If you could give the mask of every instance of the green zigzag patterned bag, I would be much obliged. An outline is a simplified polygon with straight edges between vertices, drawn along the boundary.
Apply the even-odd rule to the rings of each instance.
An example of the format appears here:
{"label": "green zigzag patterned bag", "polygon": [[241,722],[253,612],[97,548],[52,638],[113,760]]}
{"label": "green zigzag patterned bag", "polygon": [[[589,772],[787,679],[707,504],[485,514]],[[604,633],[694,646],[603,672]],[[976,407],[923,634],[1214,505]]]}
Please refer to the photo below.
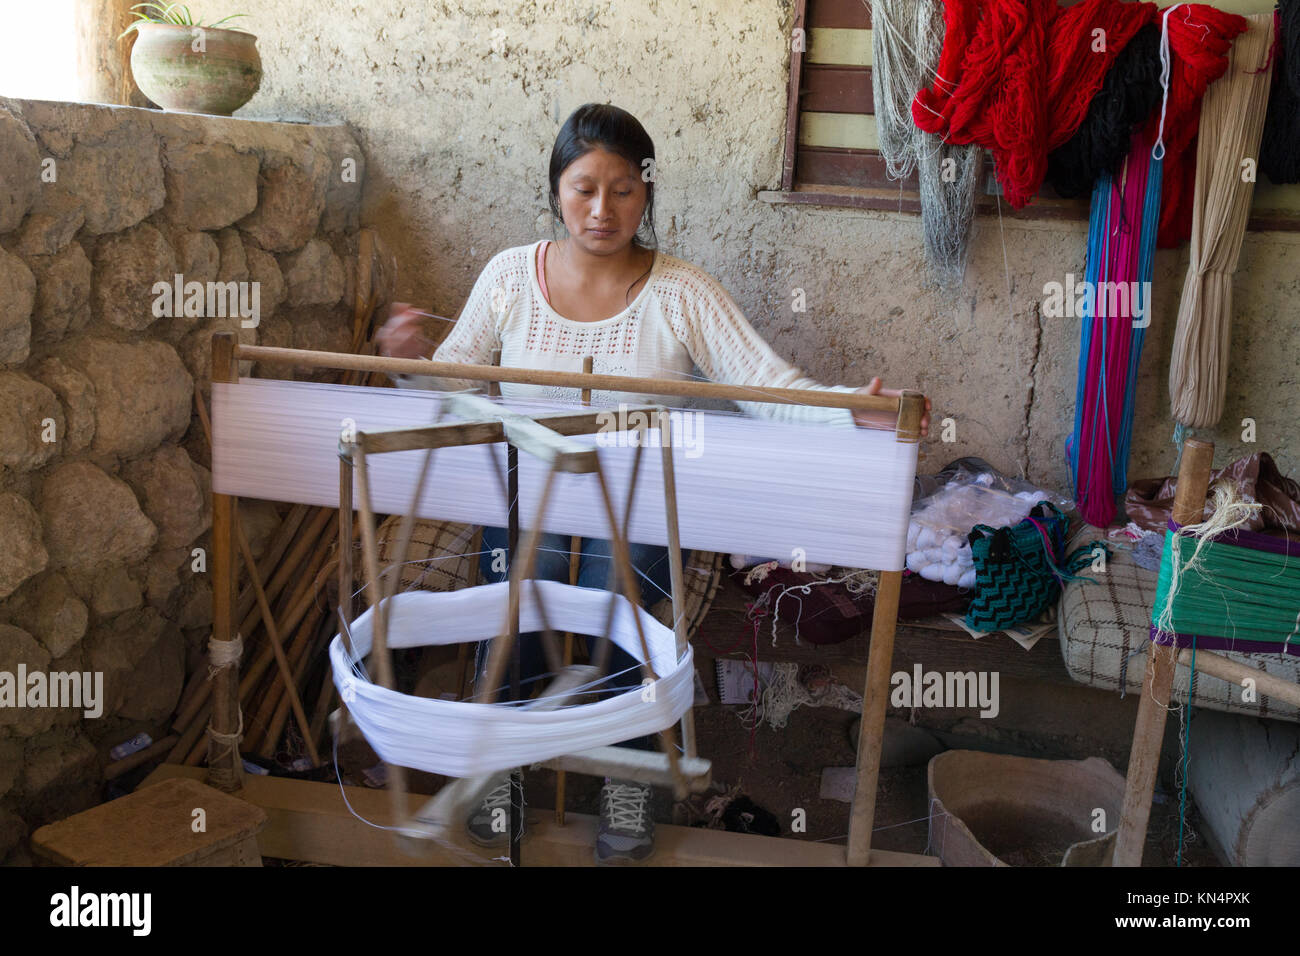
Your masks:
{"label": "green zigzag patterned bag", "polygon": [[1036,504],[1027,517],[1014,526],[995,529],[986,525],[976,525],[968,535],[976,575],[975,594],[965,619],[969,626],[981,631],[994,631],[1033,620],[1060,597],[1060,581],[1056,568],[1062,564],[1068,520],[1059,508],[1044,499]]}

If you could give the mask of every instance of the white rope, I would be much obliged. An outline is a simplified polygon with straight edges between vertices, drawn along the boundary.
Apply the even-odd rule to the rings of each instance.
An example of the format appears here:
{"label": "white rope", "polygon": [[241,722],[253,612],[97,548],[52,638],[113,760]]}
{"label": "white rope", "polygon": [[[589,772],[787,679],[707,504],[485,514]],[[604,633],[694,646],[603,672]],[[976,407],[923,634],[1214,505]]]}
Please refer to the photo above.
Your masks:
{"label": "white rope", "polygon": [[236,635],[232,640],[221,640],[213,636],[209,636],[208,647],[210,672],[226,667],[237,665],[242,657],[243,648],[241,635]]}

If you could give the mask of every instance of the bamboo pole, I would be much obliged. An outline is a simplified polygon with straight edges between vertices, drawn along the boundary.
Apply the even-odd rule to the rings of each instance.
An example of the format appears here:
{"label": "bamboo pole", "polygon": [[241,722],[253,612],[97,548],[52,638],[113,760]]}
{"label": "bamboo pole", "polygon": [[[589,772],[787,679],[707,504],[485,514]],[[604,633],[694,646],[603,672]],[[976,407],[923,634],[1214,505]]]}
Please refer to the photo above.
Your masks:
{"label": "bamboo pole", "polygon": [[[1141,866],[1166,719],[1169,711],[1177,650],[1173,644],[1161,645],[1153,641],[1149,643],[1143,687],[1126,776],[1126,786],[1112,862],[1112,866]],[[1214,444],[1194,437],[1185,441],[1177,483],[1172,518],[1178,525],[1201,521],[1213,460]]]}
{"label": "bamboo pole", "polygon": [[156,758],[169,751],[178,743],[179,739],[176,735],[169,735],[152,744],[152,745],[107,765],[104,770],[104,780],[110,780],[122,775]]}
{"label": "bamboo pole", "polygon": [[[303,637],[296,641],[290,659],[292,674],[279,694],[267,695],[275,704],[260,744],[256,749],[259,755],[268,758],[273,757],[293,705],[293,701],[299,699],[299,690],[309,665],[320,645],[320,636],[325,629],[321,626],[327,615],[321,607],[315,606],[304,620],[304,624],[299,632]],[[321,762],[310,727],[305,717],[299,722],[313,767],[321,766]]]}
{"label": "bamboo pole", "polygon": [[[1300,686],[1264,671],[1257,670],[1213,652],[1202,650],[1194,655],[1197,670],[1238,686],[1248,680],[1253,682],[1259,694],[1300,708]],[[1178,655],[1178,662],[1190,667],[1193,661],[1193,651],[1189,648],[1182,648]]]}
{"label": "bamboo pole", "polygon": [[[191,722],[210,700],[211,684],[205,671],[198,676],[203,681],[188,701],[182,705],[173,721],[173,727],[184,735]],[[268,600],[275,601],[297,565],[308,553],[313,541],[300,541],[293,553],[293,557],[279,566],[276,573],[266,588]],[[251,605],[245,614],[236,615],[234,619],[240,621],[240,633],[247,634],[250,638],[245,647],[246,657],[253,646],[253,630],[260,615],[260,609]],[[267,663],[271,660],[270,652],[264,648],[263,652],[268,655],[259,669],[258,658],[254,658],[254,668],[259,676]],[[328,512],[324,517],[328,520]]]}

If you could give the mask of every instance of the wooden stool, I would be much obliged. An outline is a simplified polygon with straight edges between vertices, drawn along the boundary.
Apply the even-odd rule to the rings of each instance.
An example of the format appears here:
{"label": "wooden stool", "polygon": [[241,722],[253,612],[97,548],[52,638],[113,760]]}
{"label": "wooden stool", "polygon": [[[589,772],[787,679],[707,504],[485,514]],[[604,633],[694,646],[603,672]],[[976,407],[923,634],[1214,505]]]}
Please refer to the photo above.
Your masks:
{"label": "wooden stool", "polygon": [[[36,830],[31,839],[32,851],[46,863],[63,866],[262,866],[256,837],[268,820],[264,811],[259,807],[190,779],[170,779]],[[196,809],[204,810],[204,832],[195,832]]]}

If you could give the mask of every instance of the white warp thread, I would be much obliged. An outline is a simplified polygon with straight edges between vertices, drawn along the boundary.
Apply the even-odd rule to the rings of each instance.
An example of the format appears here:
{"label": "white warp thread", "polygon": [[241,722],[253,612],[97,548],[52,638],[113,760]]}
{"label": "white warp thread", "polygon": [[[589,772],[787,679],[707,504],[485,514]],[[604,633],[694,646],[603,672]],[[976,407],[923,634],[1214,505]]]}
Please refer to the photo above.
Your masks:
{"label": "white warp thread", "polygon": [[[518,704],[459,702],[409,696],[371,684],[357,664],[371,649],[374,607],[358,617],[350,629],[354,649],[350,655],[340,634],[329,645],[335,685],[362,733],[384,760],[398,765],[456,777],[473,776],[537,762],[658,732],[676,723],[692,706],[694,695],[692,651],[677,659],[675,634],[642,609],[611,592],[538,579],[537,584],[551,627],[558,632],[602,634],[611,596],[616,608],[609,636],[638,661],[645,659],[630,611],[640,618],[658,681],[590,703],[582,703],[550,711],[522,709]],[[390,648],[463,643],[496,637],[503,630],[509,599],[508,581],[447,592],[410,591],[396,594],[385,603],[388,613],[387,641]],[[520,597],[520,632],[540,631],[544,627],[531,584],[526,580]]]}
{"label": "white warp thread", "polygon": [[[918,447],[881,430],[788,424],[689,409],[694,446],[682,446],[682,428],[672,450],[682,548],[785,557],[800,549],[806,562],[883,570],[902,570]],[[360,432],[427,426],[439,392],[243,379],[237,384],[213,383],[213,486],[216,493],[333,507],[338,503],[338,440],[346,419]],[[498,489],[498,474],[505,472],[505,446],[500,443],[440,449],[435,453],[432,476],[416,509],[417,516],[501,527],[507,524],[506,504]],[[599,538],[610,537],[595,475],[558,474],[542,531]],[[377,514],[407,513],[425,453],[411,450],[368,457],[372,505]],[[632,542],[667,545],[660,449],[646,448],[628,530]],[[572,439],[599,450],[602,467],[620,512],[630,480],[634,448],[598,445],[595,434]],[[524,529],[533,525],[547,466],[527,453],[519,456],[520,522]],[[581,407],[512,401],[501,406],[528,415],[585,410]]]}

